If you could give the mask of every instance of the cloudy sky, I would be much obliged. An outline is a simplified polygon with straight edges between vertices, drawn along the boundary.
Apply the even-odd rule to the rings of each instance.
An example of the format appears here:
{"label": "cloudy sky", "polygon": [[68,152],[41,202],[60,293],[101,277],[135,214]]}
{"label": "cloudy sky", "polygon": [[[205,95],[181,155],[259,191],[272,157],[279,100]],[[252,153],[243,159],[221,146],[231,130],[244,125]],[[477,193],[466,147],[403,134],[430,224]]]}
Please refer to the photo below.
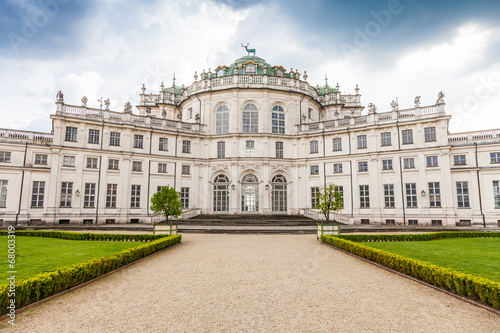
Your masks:
{"label": "cloudy sky", "polygon": [[128,100],[137,105],[140,88],[144,82],[149,92],[158,92],[161,82],[171,86],[174,71],[177,84],[191,85],[194,72],[230,63],[246,54],[239,44],[246,43],[271,65],[282,65],[289,70],[307,71],[309,84],[324,84],[325,72],[331,85],[338,83],[344,93],[354,92],[355,85],[359,84],[363,105],[374,102],[379,112],[388,111],[390,102],[398,97],[400,108],[412,107],[415,95],[422,95],[422,105],[434,105],[439,91],[444,91],[447,113],[452,115],[451,132],[500,128],[500,0],[461,1],[457,0],[393,0],[387,1],[301,0],[204,0],[125,1],[117,0],[77,1],[73,0],[3,0],[0,5],[0,127],[51,132],[50,114],[55,112],[55,97],[58,90],[64,91],[66,103],[79,105],[83,95],[88,96],[90,107],[99,107],[98,98],[111,98],[111,109],[121,111]]}

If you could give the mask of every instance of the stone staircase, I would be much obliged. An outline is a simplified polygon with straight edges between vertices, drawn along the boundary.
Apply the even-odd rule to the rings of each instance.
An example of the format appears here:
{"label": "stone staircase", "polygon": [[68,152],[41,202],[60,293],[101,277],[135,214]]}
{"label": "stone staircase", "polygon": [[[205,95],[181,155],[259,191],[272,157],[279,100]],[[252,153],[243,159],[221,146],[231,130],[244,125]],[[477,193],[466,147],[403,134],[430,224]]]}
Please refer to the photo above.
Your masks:
{"label": "stone staircase", "polygon": [[269,215],[247,214],[232,215],[227,214],[211,215],[200,215],[190,218],[191,219],[178,220],[178,225],[223,226],[243,226],[241,227],[250,226],[256,226],[271,227],[275,226],[280,227],[291,227],[312,226],[316,226],[316,220],[300,215]]}

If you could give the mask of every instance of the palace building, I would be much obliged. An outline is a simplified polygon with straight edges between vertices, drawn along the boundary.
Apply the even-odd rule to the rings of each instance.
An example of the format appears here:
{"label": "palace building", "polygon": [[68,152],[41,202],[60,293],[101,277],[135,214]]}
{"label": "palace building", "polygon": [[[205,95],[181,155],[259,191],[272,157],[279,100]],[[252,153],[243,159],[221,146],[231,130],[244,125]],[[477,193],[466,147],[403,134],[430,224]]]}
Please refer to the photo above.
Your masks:
{"label": "palace building", "polygon": [[381,112],[371,103],[365,111],[357,85],[350,94],[340,90],[339,85],[312,86],[307,81],[307,74],[270,64],[250,53],[230,64],[194,75],[194,82],[188,86],[161,86],[151,92],[143,85],[140,103],[134,113],[129,102],[119,111],[109,110],[109,99],[98,109],[88,107],[86,96],[77,104],[66,104],[62,91],[57,94],[52,133],[40,133],[0,128],[0,221],[6,224],[89,224],[150,222],[155,218],[149,207],[151,196],[163,186],[171,185],[180,193],[185,218],[201,214],[269,214],[318,216],[316,195],[325,184],[335,183],[343,193],[344,209],[334,217],[353,224],[454,225],[498,226],[500,222],[500,129],[461,133],[449,133],[450,116],[445,113],[444,93],[439,94],[435,105],[421,106],[419,95],[415,99],[415,108],[400,110],[395,102],[387,112]]}

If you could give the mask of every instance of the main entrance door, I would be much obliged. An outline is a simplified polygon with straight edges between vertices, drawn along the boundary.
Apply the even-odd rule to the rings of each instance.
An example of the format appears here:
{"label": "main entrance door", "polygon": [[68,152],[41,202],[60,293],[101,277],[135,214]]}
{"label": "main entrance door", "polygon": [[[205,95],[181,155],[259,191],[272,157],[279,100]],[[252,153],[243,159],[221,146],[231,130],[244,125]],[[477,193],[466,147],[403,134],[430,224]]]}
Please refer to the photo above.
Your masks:
{"label": "main entrance door", "polygon": [[258,205],[259,190],[258,185],[258,179],[255,175],[249,174],[243,178],[242,183],[242,212],[254,213],[258,213],[259,208]]}

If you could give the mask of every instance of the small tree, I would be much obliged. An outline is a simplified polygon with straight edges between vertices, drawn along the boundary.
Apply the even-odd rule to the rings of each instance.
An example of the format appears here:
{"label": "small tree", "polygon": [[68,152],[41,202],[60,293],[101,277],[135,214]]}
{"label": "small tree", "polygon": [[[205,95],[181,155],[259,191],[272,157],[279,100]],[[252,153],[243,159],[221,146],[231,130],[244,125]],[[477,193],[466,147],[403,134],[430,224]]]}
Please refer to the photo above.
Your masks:
{"label": "small tree", "polygon": [[339,190],[338,186],[331,183],[321,190],[318,196],[318,203],[317,207],[324,215],[327,221],[329,221],[330,213],[340,211],[343,207],[343,201],[342,194]]}
{"label": "small tree", "polygon": [[151,204],[150,209],[156,214],[162,213],[165,217],[168,224],[168,216],[179,217],[182,213],[182,206],[179,194],[175,189],[169,186],[165,186],[159,191],[153,194],[151,200]]}

